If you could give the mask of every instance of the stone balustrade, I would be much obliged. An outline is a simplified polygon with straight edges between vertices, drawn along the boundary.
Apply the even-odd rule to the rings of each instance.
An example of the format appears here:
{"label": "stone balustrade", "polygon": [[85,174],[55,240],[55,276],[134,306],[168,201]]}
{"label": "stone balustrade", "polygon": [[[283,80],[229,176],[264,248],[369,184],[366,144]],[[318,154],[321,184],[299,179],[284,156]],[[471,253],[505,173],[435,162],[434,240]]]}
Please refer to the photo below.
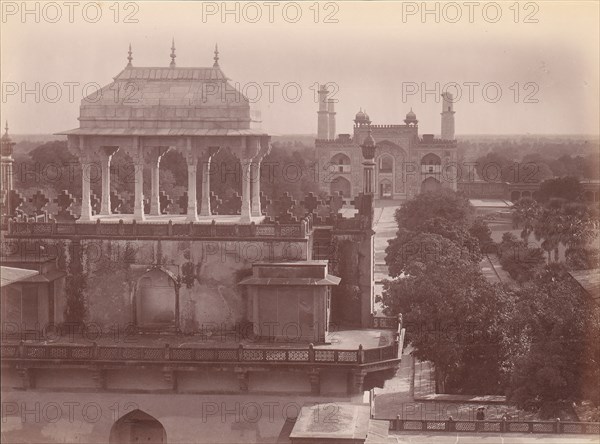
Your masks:
{"label": "stone balustrade", "polygon": [[60,238],[76,236],[90,237],[131,238],[171,238],[176,239],[185,238],[192,239],[221,238],[225,239],[260,238],[305,239],[312,230],[312,219],[308,218],[299,223],[291,224],[257,224],[253,222],[249,224],[229,224],[213,222],[209,224],[193,223],[174,223],[170,220],[166,223],[138,223],[134,220],[130,223],[125,223],[122,219],[115,223],[103,223],[99,220],[90,223],[58,222],[54,221],[46,222],[21,222],[12,220],[8,221],[8,236],[23,238]]}
{"label": "stone balustrade", "polygon": [[425,420],[403,419],[398,419],[390,421],[390,431],[417,432],[446,432],[499,433],[567,434],[592,434],[596,435],[600,434],[600,423],[588,422],[540,421],[519,421],[497,420],[469,421],[447,420]]}
{"label": "stone balustrade", "polygon": [[286,363],[315,365],[316,364],[334,364],[338,366],[355,366],[385,362],[398,359],[398,347],[402,346],[399,341],[387,346],[365,349],[361,346],[354,350],[316,348],[311,344],[305,347],[289,348],[279,346],[267,347],[246,347],[242,345],[235,347],[188,348],[172,347],[167,344],[163,347],[101,346],[96,344],[86,345],[64,345],[28,344],[22,342],[13,344],[3,343],[0,347],[2,360],[6,362],[15,361],[57,361],[63,365],[67,362],[95,362],[104,361],[111,362],[166,363],[203,364],[226,363],[238,364],[243,363]]}

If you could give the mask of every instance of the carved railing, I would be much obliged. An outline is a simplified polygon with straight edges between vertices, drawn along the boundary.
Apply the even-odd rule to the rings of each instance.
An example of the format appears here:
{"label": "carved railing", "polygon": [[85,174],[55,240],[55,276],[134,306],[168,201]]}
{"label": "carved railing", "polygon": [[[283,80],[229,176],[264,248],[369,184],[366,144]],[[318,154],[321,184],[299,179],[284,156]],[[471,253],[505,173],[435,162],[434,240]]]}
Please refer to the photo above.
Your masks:
{"label": "carved railing", "polygon": [[357,365],[375,363],[397,359],[398,353],[398,343],[366,350],[361,346],[355,350],[313,348],[312,344],[305,348],[289,348],[273,347],[253,348],[244,346],[224,348],[174,348],[167,344],[163,347],[143,347],[86,345],[61,345],[27,344],[22,342],[13,344],[3,343],[0,347],[1,356],[4,361],[42,360],[79,361],[137,361],[202,363],[206,362],[255,363],[261,362],[265,363],[284,362],[291,363]]}
{"label": "carved railing", "polygon": [[484,433],[531,433],[554,434],[592,434],[596,435],[600,434],[600,423],[594,422],[564,422],[559,420],[553,421],[520,421],[498,420],[470,421],[428,420],[398,419],[390,421],[390,430],[394,431],[421,432],[461,432]]}
{"label": "carved railing", "polygon": [[249,224],[226,224],[174,223],[170,221],[166,223],[125,223],[121,220],[117,223],[100,223],[100,221],[87,223],[61,222],[23,222],[10,220],[8,224],[8,235],[16,237],[39,237],[43,238],[73,236],[136,238],[183,238],[221,238],[225,239],[238,238],[274,238],[305,239],[312,228],[312,220],[308,219],[294,224],[283,224],[257,225],[253,223]]}

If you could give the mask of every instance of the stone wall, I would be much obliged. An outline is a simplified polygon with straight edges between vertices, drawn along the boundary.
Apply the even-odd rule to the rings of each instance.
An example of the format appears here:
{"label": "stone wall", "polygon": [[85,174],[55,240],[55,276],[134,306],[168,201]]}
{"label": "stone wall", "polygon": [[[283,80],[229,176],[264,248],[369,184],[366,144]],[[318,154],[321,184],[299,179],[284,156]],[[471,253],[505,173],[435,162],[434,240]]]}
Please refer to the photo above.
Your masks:
{"label": "stone wall", "polygon": [[70,273],[69,263],[80,260],[85,282],[84,295],[88,310],[88,322],[93,322],[102,328],[117,324],[123,326],[133,322],[133,303],[137,296],[139,302],[139,290],[140,280],[152,266],[158,266],[179,282],[180,325],[187,333],[202,328],[232,328],[246,318],[246,306],[242,288],[236,283],[249,274],[253,262],[266,261],[309,260],[308,239],[301,241],[261,240],[198,240],[82,239],[46,239],[38,241],[12,238],[10,248],[16,254],[45,254],[58,256],[59,267]]}
{"label": "stone wall", "polygon": [[[257,442],[276,443],[287,419],[293,420],[299,413],[302,406],[333,401],[331,395],[315,396],[295,394],[277,395],[240,394],[220,395],[171,394],[101,393],[88,393],[83,399],[81,394],[40,391],[24,392],[5,392],[3,402],[3,436],[10,442],[48,443],[69,442],[87,442],[108,443],[116,422],[128,414],[140,411],[154,418],[164,429],[168,443],[253,443]],[[322,412],[335,420],[335,409]],[[345,403],[349,398],[336,398]]]}

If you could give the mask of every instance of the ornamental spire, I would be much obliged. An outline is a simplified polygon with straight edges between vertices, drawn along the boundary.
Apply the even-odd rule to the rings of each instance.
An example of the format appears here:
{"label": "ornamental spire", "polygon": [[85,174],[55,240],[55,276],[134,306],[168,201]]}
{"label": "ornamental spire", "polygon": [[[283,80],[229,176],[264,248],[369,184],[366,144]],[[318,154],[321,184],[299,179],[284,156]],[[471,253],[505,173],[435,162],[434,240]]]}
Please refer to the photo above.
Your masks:
{"label": "ornamental spire", "polygon": [[171,53],[170,57],[171,57],[170,67],[173,68],[176,66],[175,60],[176,56],[175,51],[174,37],[172,40]]}
{"label": "ornamental spire", "polygon": [[128,62],[127,67],[132,67],[132,59],[133,61],[132,53],[131,42],[129,45],[128,56],[127,58]]}
{"label": "ornamental spire", "polygon": [[219,62],[218,64],[219,56],[218,46],[219,45],[215,44],[214,57],[214,62],[213,67],[219,67]]}
{"label": "ornamental spire", "polygon": [[6,119],[5,126],[5,135],[8,135],[8,123]]}

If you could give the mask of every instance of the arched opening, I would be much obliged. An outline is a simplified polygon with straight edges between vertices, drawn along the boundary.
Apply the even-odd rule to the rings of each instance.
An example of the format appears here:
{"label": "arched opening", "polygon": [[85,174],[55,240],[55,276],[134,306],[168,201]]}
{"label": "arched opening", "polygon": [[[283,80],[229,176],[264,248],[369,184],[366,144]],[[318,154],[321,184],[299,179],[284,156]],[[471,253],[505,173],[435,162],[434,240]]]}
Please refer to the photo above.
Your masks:
{"label": "arched opening", "polygon": [[111,177],[110,181],[111,197],[111,210],[113,214],[134,214],[134,183],[135,167],[132,159],[128,153],[123,149],[119,149],[112,157],[111,162]]}
{"label": "arched opening", "polygon": [[433,177],[429,177],[423,181],[421,185],[421,193],[434,192],[438,192],[441,188],[441,184],[438,180]]}
{"label": "arched opening", "polygon": [[421,159],[422,171],[423,174],[439,174],[441,171],[441,161],[440,157],[430,152]]}
{"label": "arched opening", "polygon": [[521,197],[523,198],[528,197],[526,198],[531,198],[531,192],[526,190],[521,193]]}
{"label": "arched opening", "polygon": [[109,440],[109,444],[131,444],[136,443],[163,444],[167,443],[167,437],[165,429],[157,419],[142,411],[137,409],[120,418],[111,428]]}
{"label": "arched opening", "polygon": [[379,195],[381,199],[392,199],[393,197],[392,183],[389,179],[384,179],[379,182]]}
{"label": "arched opening", "polygon": [[347,173],[351,172],[351,162],[350,157],[343,153],[338,153],[331,158],[331,162],[334,166],[336,172],[343,173]]}
{"label": "arched opening", "polygon": [[159,330],[163,331],[177,328],[178,318],[178,286],[175,276],[171,273],[159,267],[156,267],[149,270],[138,280],[136,288],[134,303],[135,323],[138,328],[146,330]]}
{"label": "arched opening", "polygon": [[392,173],[393,171],[393,158],[388,155],[384,155],[379,158],[378,168],[380,173]]}
{"label": "arched opening", "polygon": [[520,198],[521,197],[521,193],[520,192],[515,190],[511,192],[511,200],[513,203],[517,202]]}
{"label": "arched opening", "polygon": [[351,197],[351,186],[350,181],[343,177],[336,177],[331,183],[331,195],[337,195],[341,194],[344,197]]}
{"label": "arched opening", "polygon": [[589,191],[585,191],[587,192],[584,192],[584,200],[588,202],[592,202],[594,201],[594,197],[593,192]]}

